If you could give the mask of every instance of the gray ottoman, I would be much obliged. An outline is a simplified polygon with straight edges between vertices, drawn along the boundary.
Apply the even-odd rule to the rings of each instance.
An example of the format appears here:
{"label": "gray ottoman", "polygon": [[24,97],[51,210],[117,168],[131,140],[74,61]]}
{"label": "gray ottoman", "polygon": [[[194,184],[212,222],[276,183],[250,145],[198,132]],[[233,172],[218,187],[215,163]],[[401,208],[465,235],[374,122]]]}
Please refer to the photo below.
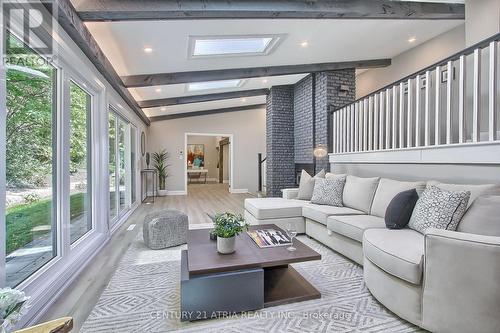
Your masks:
{"label": "gray ottoman", "polygon": [[188,222],[188,216],[182,212],[177,210],[163,210],[158,212],[150,214],[145,217],[143,228],[143,238],[146,245],[147,246],[152,249],[162,249],[183,244],[187,242]]}

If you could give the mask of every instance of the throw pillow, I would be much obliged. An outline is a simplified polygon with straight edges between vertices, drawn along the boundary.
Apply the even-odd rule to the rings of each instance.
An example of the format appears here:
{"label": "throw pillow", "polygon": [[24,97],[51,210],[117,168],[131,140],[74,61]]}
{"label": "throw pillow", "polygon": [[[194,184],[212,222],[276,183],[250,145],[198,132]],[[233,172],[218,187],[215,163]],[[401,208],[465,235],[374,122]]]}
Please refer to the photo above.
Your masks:
{"label": "throw pillow", "polygon": [[315,204],[324,205],[328,205],[332,206],[343,207],[343,203],[342,199],[344,186],[346,181],[346,176],[333,179],[317,179],[315,183],[313,194],[311,199],[311,203]]}
{"label": "throw pillow", "polygon": [[426,229],[431,228],[455,230],[466,211],[471,192],[469,191],[463,191],[455,192],[443,190],[435,186],[429,186],[422,194],[418,200],[409,222],[409,227],[421,233],[425,233]]}
{"label": "throw pillow", "polygon": [[387,228],[392,229],[401,229],[407,226],[415,206],[419,198],[418,194],[416,189],[411,189],[399,193],[391,200],[386,210],[385,215],[385,223]]}
{"label": "throw pillow", "polygon": [[311,200],[313,193],[315,182],[316,179],[325,178],[325,172],[326,171],[322,170],[317,174],[313,177],[312,177],[304,170],[302,170],[301,175],[299,186],[299,190],[298,194],[297,199],[302,200]]}

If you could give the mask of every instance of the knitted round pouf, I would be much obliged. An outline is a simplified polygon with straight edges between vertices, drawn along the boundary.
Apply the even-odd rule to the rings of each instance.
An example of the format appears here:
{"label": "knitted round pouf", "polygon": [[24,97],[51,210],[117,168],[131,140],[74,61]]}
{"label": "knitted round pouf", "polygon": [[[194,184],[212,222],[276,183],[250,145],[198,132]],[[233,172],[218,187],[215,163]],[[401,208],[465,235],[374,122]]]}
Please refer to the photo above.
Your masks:
{"label": "knitted round pouf", "polygon": [[145,217],[143,228],[143,238],[146,246],[152,249],[162,249],[183,244],[187,242],[188,222],[188,216],[182,212],[177,210],[164,210],[150,214]]}

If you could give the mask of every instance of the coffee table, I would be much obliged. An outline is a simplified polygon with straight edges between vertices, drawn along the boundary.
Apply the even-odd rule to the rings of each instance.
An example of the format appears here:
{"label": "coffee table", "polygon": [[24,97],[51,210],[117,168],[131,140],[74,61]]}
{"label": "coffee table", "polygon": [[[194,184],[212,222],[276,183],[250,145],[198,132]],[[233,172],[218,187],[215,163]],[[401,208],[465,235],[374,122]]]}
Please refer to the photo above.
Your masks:
{"label": "coffee table", "polygon": [[[183,251],[181,258],[181,321],[212,318],[229,315],[240,312],[260,309],[267,307],[320,298],[320,292],[295,270],[290,264],[301,262],[321,259],[321,255],[298,240],[293,241],[297,251],[290,252],[283,246],[268,248],[259,248],[251,238],[245,233],[240,234],[236,240],[236,251],[232,254],[224,255],[217,253],[216,242],[209,239],[209,229],[188,230],[188,249]],[[250,229],[281,229],[275,225],[263,225],[251,226]]]}

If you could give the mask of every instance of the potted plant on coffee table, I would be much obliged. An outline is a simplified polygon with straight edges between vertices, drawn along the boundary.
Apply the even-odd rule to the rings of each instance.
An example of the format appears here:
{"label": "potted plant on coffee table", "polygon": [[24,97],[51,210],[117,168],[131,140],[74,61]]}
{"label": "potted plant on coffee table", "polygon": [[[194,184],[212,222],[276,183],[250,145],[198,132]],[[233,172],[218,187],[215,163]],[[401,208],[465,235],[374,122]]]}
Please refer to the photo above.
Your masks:
{"label": "potted plant on coffee table", "polygon": [[217,237],[217,251],[222,254],[229,254],[235,252],[235,246],[236,236],[246,230],[248,230],[248,225],[245,220],[241,214],[234,214],[226,212],[221,214],[216,214],[214,221],[215,227],[214,232]]}

